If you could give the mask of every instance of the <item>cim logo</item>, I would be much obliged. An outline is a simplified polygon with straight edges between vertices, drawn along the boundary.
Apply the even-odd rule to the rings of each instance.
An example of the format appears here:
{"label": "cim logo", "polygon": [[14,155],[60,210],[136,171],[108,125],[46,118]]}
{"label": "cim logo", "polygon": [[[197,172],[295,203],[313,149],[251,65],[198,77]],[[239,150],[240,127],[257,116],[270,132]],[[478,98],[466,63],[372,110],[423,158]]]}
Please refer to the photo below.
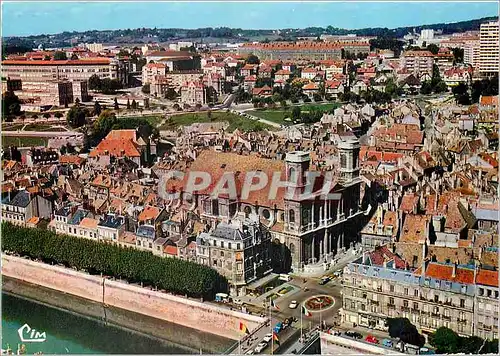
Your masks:
{"label": "cim logo", "polygon": [[31,328],[28,324],[24,324],[21,328],[18,329],[18,333],[20,338],[22,342],[42,342],[46,341],[46,333],[44,332],[40,332],[36,330]]}

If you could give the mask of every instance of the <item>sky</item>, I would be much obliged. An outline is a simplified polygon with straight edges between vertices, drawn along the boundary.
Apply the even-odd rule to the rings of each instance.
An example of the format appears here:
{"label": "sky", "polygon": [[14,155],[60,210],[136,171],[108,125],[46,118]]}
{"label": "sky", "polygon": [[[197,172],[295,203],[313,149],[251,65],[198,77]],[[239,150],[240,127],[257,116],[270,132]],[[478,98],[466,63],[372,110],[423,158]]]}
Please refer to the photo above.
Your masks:
{"label": "sky", "polygon": [[137,28],[143,27],[174,28],[227,27],[249,29],[266,29],[320,27],[332,26],[340,28],[353,29],[371,27],[386,27],[390,28],[447,22],[454,22],[498,15],[498,2],[384,2],[229,2],[114,2],[8,2],[2,1],[2,36],[21,36],[37,34],[51,34],[66,31],[76,31]]}

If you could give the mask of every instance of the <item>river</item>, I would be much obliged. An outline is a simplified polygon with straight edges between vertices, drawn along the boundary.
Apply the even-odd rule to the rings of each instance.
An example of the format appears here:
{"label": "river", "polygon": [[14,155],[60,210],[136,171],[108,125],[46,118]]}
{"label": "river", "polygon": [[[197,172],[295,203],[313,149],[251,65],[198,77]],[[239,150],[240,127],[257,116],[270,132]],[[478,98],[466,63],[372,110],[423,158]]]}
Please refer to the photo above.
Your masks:
{"label": "river", "polygon": [[[108,318],[127,324],[134,320],[136,330],[101,320],[97,318],[75,313],[10,293],[2,293],[2,350],[9,346],[16,352],[18,344],[23,344],[17,331],[25,324],[41,333],[45,332],[47,339],[43,342],[24,342],[28,353],[42,352],[46,354],[188,354],[211,353],[220,353],[227,349],[234,341],[197,331],[149,317],[115,309],[107,309]],[[95,304],[89,304],[89,310],[95,308]],[[64,295],[65,299],[73,300],[71,296]],[[55,299],[60,298],[60,293],[51,291],[58,294]],[[74,300],[81,305],[82,300]],[[137,330],[146,330],[148,334]]]}

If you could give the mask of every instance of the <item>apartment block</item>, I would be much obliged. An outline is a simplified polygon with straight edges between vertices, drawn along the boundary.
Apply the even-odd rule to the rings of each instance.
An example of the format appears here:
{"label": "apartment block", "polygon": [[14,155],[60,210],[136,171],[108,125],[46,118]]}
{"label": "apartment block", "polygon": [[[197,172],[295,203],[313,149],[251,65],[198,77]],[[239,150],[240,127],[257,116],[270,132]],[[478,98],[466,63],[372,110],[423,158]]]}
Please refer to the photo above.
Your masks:
{"label": "apartment block", "polygon": [[429,51],[406,51],[402,56],[400,60],[401,62],[401,67],[405,68],[411,73],[419,77],[424,74],[432,76],[434,60],[434,55]]}
{"label": "apartment block", "polygon": [[479,72],[484,75],[491,75],[498,74],[499,70],[499,21],[495,22],[492,22],[481,24],[480,29],[480,49],[479,68]]}
{"label": "apartment block", "polygon": [[480,42],[479,40],[476,40],[472,41],[467,41],[464,45],[464,64],[466,64],[470,65],[474,68],[477,68],[479,64],[480,56]]}

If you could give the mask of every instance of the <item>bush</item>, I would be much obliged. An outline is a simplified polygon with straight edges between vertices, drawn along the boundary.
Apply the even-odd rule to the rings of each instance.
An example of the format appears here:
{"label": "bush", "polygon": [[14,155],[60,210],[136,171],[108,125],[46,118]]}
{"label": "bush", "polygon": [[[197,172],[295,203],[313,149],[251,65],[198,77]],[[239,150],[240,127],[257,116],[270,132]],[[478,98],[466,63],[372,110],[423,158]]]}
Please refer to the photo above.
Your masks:
{"label": "bush", "polygon": [[125,279],[133,283],[142,283],[178,294],[213,299],[216,293],[227,291],[227,280],[211,268],[191,262],[172,258],[164,258],[156,256],[149,252],[123,248],[111,244],[70,236],[58,235],[51,231],[18,227],[6,222],[2,223],[3,250],[7,252],[16,253],[22,256],[39,259],[46,263],[54,263],[76,268],[95,275],[101,273],[119,278]]}

